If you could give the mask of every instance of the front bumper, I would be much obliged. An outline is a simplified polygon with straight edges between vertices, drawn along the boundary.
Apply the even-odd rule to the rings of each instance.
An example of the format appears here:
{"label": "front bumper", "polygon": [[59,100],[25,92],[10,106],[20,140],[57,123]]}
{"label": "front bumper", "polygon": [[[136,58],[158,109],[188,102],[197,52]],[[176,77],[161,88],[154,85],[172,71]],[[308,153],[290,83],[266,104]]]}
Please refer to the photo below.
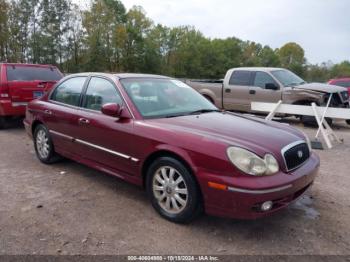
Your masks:
{"label": "front bumper", "polygon": [[[304,165],[288,174],[281,172],[275,175],[263,177],[251,177],[223,178],[222,176],[210,174],[204,172],[199,174],[201,187],[204,199],[205,210],[207,214],[218,216],[242,219],[253,219],[269,215],[285,207],[298,198],[311,186],[318,172],[320,162],[318,157],[313,153]],[[264,212],[260,211],[259,206],[266,201],[273,201],[273,206],[271,210]],[[228,185],[227,190],[219,190],[208,186],[208,181]]]}

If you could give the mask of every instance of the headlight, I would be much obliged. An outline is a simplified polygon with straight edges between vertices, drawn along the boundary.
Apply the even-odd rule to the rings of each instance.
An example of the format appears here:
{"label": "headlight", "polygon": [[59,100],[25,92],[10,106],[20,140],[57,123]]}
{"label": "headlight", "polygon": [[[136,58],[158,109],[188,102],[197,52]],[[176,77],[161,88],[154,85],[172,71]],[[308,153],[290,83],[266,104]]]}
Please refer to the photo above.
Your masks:
{"label": "headlight", "polygon": [[227,153],[230,160],[236,167],[245,173],[251,175],[257,176],[270,175],[275,173],[279,171],[279,166],[277,160],[270,154],[265,155],[264,160],[255,154],[245,149],[237,147],[230,147],[227,149]]}

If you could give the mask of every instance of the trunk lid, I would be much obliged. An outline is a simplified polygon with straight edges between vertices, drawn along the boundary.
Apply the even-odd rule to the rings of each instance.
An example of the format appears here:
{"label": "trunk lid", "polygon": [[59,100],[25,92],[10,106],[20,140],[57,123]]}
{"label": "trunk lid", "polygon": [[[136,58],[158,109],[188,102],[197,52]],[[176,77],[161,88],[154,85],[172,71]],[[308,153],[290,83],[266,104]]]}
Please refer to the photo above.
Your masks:
{"label": "trunk lid", "polygon": [[13,102],[17,102],[26,103],[32,100],[40,97],[50,90],[55,83],[63,77],[60,71],[55,67],[51,66],[29,65],[7,65],[7,77],[8,89],[10,97]]}

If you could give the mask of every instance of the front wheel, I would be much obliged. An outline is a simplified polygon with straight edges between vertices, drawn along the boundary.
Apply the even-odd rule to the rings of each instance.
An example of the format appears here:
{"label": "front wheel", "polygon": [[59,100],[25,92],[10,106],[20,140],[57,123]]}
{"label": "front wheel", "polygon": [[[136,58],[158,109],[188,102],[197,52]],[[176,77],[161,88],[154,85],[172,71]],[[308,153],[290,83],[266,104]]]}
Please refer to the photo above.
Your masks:
{"label": "front wheel", "polygon": [[34,132],[34,145],[37,157],[43,163],[47,164],[51,164],[58,161],[60,158],[55,151],[54,148],[50,134],[48,130],[45,126],[40,124],[36,128]]}
{"label": "front wheel", "polygon": [[186,167],[179,161],[173,158],[167,157],[163,157],[156,160],[151,166],[148,171],[146,185],[148,194],[152,204],[156,211],[163,217],[173,222],[180,223],[187,223],[194,219],[201,211],[200,191],[194,178]]}
{"label": "front wheel", "polygon": [[349,126],[350,124],[350,119],[346,120],[346,122]]}
{"label": "front wheel", "polygon": [[[301,120],[304,126],[315,127],[319,126],[318,125],[318,124],[314,116],[301,116]],[[333,119],[329,118],[325,118],[325,119],[329,126],[332,126],[333,122]]]}

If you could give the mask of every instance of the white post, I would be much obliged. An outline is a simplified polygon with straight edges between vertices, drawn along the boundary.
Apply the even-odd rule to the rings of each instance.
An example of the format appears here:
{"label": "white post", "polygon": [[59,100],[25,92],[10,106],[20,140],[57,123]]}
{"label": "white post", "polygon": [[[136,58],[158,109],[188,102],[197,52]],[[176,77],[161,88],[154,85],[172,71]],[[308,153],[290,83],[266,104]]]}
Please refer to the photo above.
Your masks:
{"label": "white post", "polygon": [[331,149],[332,147],[332,145],[329,139],[327,132],[324,127],[320,119],[319,115],[317,111],[317,108],[315,103],[312,103],[312,108],[314,112],[315,118],[319,127],[320,132],[321,132],[324,139],[328,148]]}
{"label": "white post", "polygon": [[280,100],[275,106],[274,108],[265,119],[266,120],[271,121],[273,118],[276,112],[282,103],[282,100]]}
{"label": "white post", "polygon": [[[334,93],[332,93],[329,98],[327,102],[327,104],[322,116],[321,123],[323,123],[325,118],[326,113],[329,107],[333,94]],[[320,126],[316,134],[315,138],[317,139],[320,131]]]}

